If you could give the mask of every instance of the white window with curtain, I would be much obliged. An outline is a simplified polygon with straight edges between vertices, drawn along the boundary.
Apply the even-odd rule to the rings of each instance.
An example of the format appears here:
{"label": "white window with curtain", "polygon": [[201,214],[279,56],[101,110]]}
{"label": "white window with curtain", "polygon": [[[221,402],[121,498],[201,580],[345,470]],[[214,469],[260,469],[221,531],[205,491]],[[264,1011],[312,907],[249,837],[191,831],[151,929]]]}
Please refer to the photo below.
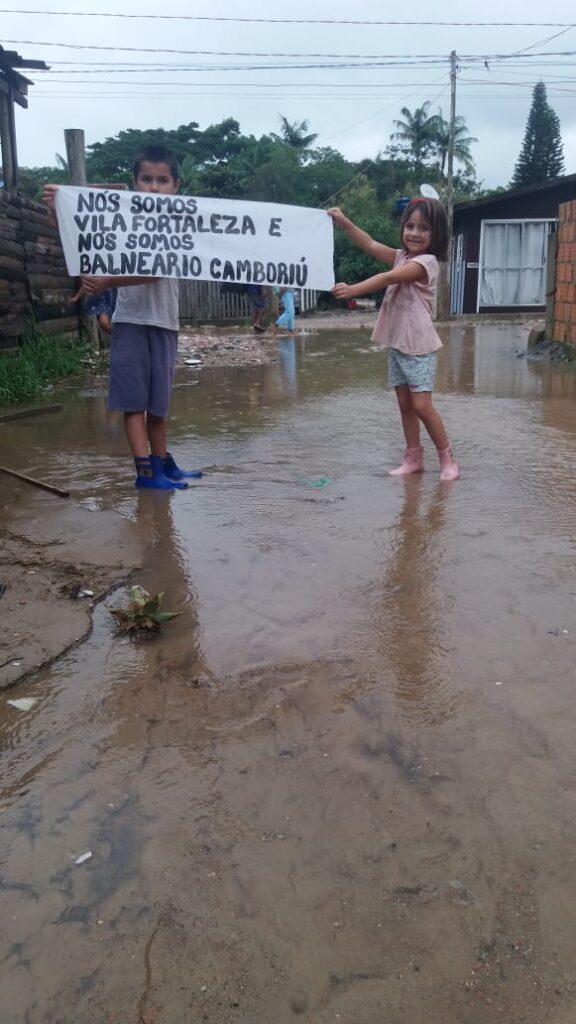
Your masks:
{"label": "white window with curtain", "polygon": [[547,239],[556,222],[551,220],[482,221],[481,232],[478,307],[494,306],[545,306],[545,294]]}

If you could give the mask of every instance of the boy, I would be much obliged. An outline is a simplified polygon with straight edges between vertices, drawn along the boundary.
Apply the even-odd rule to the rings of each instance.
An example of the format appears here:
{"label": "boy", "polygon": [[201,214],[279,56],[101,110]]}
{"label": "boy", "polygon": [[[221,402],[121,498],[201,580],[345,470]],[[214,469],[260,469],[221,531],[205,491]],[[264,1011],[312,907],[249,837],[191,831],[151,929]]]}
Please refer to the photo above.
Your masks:
{"label": "boy", "polygon": [[[166,490],[184,489],[188,486],[183,479],[202,477],[202,472],[185,472],[178,467],[167,449],[167,416],[176,360],[179,324],[177,279],[137,277],[102,277],[81,277],[84,292],[90,299],[111,288],[119,288],[112,324],[110,358],[109,409],[124,412],[125,431],[136,466],[136,487]],[[134,191],[175,194],[179,186],[179,170],[177,162],[170,150],[161,146],[148,146],[136,157],[133,165]],[[57,185],[46,185],[43,192],[43,202],[54,210]]]}

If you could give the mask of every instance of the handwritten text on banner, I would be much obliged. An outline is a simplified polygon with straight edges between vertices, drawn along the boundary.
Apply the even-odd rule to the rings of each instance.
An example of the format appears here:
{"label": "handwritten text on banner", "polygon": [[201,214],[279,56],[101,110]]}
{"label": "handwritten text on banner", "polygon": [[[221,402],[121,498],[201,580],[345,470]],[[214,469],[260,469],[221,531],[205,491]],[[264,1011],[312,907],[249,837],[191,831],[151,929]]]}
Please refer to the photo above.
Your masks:
{"label": "handwritten text on banner", "polygon": [[332,222],[325,211],[286,205],[149,193],[142,193],[61,186],[57,192],[56,211],[68,270],[71,275],[149,276],[286,286],[328,291],[334,284]]}

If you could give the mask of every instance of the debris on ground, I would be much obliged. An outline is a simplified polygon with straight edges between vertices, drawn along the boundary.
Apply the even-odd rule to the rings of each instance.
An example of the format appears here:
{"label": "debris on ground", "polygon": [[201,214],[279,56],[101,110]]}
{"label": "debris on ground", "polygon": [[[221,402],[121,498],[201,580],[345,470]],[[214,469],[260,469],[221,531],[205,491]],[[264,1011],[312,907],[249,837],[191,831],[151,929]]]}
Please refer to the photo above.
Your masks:
{"label": "debris on ground", "polygon": [[225,331],[212,328],[180,331],[179,339],[179,363],[191,369],[197,369],[215,366],[249,365],[268,363],[276,359],[277,338],[272,335],[256,335],[247,333],[240,325],[233,325]]}
{"label": "debris on ground", "polygon": [[299,481],[302,485],[310,487],[317,489],[320,489],[333,483],[334,482],[333,478],[329,477],[317,477],[315,478],[304,478]]}
{"label": "debris on ground", "polygon": [[454,902],[464,905],[475,905],[477,902],[476,898],[468,886],[462,881],[456,878],[449,881],[449,885]]}
{"label": "debris on ground", "polygon": [[123,633],[132,634],[140,632],[157,632],[162,625],[181,614],[180,612],[161,611],[161,606],[164,595],[163,591],[152,596],[143,588],[137,585],[130,589],[129,603],[125,608],[111,609],[111,613],[119,630]]}
{"label": "debris on ground", "polygon": [[34,698],[20,698],[16,699],[8,700],[7,704],[13,707],[18,710],[25,711],[29,711],[36,704],[37,700]]}

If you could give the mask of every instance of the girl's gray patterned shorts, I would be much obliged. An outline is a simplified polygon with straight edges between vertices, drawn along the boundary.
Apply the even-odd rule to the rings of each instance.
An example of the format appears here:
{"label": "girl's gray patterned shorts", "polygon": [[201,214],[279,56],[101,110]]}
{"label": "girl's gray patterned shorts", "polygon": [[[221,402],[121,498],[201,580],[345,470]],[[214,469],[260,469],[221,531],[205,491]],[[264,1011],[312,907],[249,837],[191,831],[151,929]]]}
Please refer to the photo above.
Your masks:
{"label": "girl's gray patterned shorts", "polygon": [[409,355],[394,348],[388,348],[388,385],[395,388],[406,384],[412,392],[432,392],[434,387],[437,359],[437,352],[419,356]]}

